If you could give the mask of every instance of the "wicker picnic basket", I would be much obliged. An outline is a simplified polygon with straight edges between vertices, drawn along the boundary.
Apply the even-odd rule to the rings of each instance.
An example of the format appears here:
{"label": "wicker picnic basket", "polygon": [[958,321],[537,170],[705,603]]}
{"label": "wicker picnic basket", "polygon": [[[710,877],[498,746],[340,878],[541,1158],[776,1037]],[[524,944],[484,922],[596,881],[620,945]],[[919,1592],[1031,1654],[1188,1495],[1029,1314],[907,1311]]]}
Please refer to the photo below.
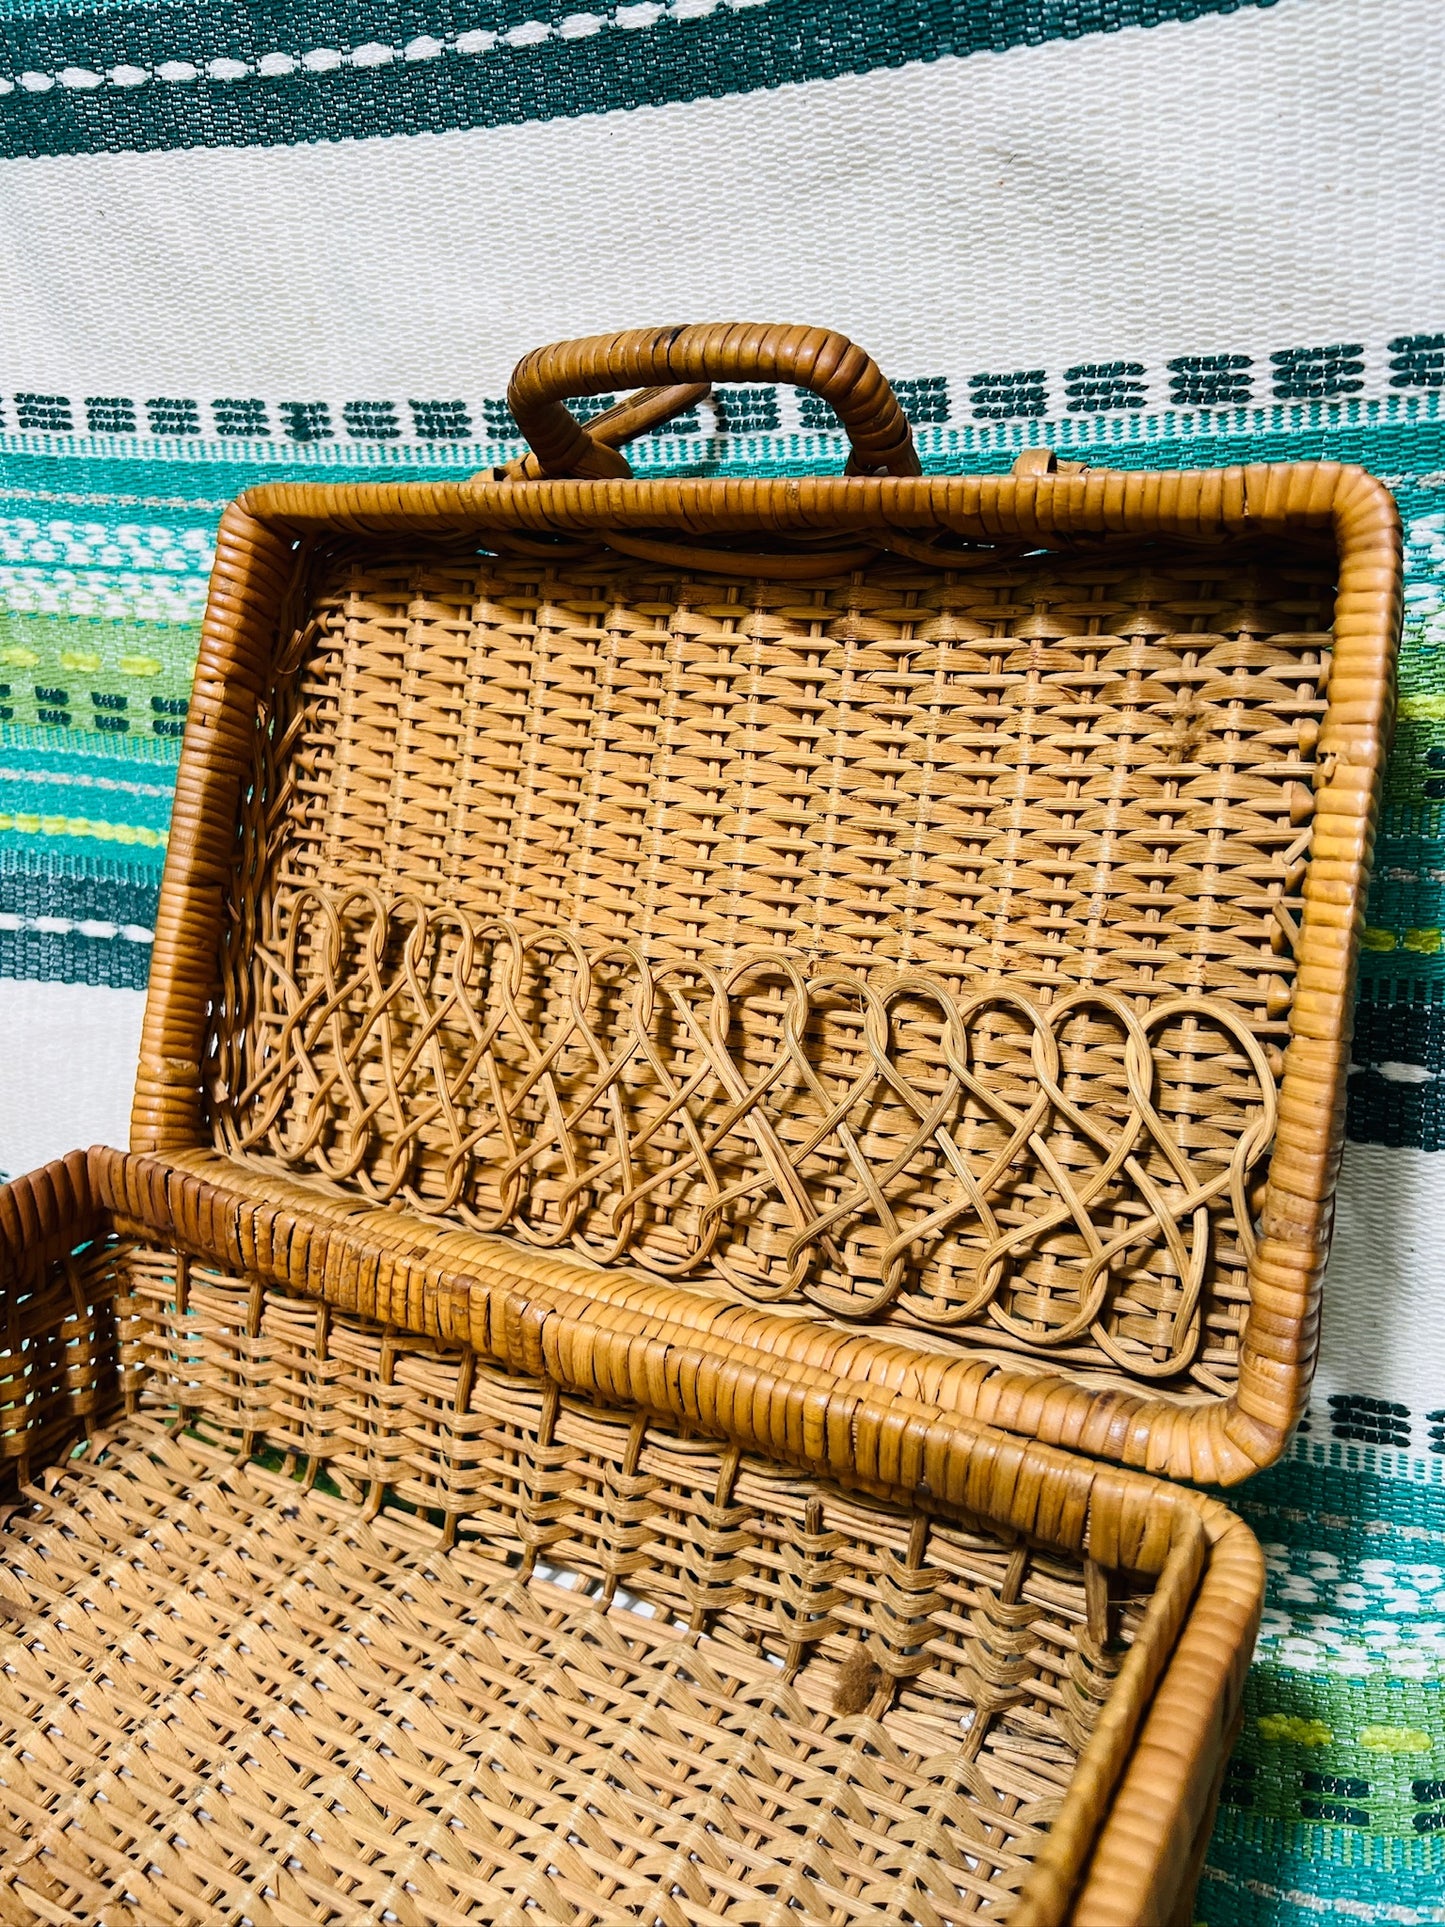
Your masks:
{"label": "wicker picnic basket", "polygon": [[[224,516],[177,788],[129,1150],[81,1153],[0,1191],[0,1461],[9,1485],[0,1574],[0,1912],[3,1923],[664,1923],[1185,1923],[1262,1598],[1260,1549],[1232,1513],[1174,1480],[1232,1483],[1279,1455],[1307,1394],[1340,1139],[1351,997],[1401,602],[1398,526],[1389,494],[1361,471],[1322,463],[1177,475],[1074,471],[1030,451],[1007,477],[923,477],[896,398],[861,350],[821,330],[715,325],[568,342],[521,362],[509,398],[532,452],[505,472],[451,484],[269,485]],[[833,406],[852,449],[842,478],[633,480],[617,445],[735,379],[799,384]],[[643,388],[583,424],[563,400]]]}

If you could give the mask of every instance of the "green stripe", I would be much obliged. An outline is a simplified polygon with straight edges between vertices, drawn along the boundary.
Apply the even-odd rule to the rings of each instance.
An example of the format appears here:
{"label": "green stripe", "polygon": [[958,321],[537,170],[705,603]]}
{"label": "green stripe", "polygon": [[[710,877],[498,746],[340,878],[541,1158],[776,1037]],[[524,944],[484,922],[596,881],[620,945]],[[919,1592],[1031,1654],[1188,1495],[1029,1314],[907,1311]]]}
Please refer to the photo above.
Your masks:
{"label": "green stripe", "polygon": [[86,730],[107,737],[149,737],[168,742],[181,735],[198,645],[199,626],[86,618],[11,614],[0,607],[0,721],[17,725]]}
{"label": "green stripe", "polygon": [[[0,71],[9,77],[78,68],[102,77],[120,64],[152,75],[138,86],[17,88],[0,101],[0,157],[199,146],[275,145],[539,121],[736,94],[906,64],[1256,9],[1276,0],[910,0],[751,0],[724,0],[705,18],[664,16],[626,31],[611,24],[590,36],[418,59],[269,78],[163,80],[153,69],[180,60],[201,69],[216,57],[253,65],[265,56],[375,46],[400,50],[422,35],[442,42],[481,26],[496,33],[537,21],[552,25],[586,10],[575,5],[504,0],[480,10],[469,0],[307,0],[307,4],[132,6],[9,17],[0,28]],[[597,0],[596,13],[611,16],[614,0]]]}

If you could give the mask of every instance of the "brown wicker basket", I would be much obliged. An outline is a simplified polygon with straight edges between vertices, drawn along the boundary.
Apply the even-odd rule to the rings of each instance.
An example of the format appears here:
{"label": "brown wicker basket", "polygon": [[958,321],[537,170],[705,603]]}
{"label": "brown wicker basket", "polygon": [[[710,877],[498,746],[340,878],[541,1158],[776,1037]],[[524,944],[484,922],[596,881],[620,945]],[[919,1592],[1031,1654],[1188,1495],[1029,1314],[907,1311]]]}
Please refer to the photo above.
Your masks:
{"label": "brown wicker basket", "polygon": [[[1008,478],[922,478],[897,400],[859,349],[823,331],[718,325],[564,343],[520,364],[510,398],[533,453],[508,472],[453,485],[270,486],[224,517],[175,804],[129,1152],[79,1155],[1,1192],[0,1451],[21,1485],[0,1579],[0,1922],[769,1922],[1185,1922],[1260,1603],[1259,1548],[1225,1509],[1155,1475],[1232,1482],[1279,1454],[1308,1389],[1340,1136],[1352,982],[1399,624],[1399,532],[1390,496],[1360,471],[1323,464],[1178,475],[1067,472],[1030,453]],[[615,445],[728,379],[798,382],[833,404],[853,447],[844,479],[634,482]],[[561,399],[657,383],[582,428]]]}

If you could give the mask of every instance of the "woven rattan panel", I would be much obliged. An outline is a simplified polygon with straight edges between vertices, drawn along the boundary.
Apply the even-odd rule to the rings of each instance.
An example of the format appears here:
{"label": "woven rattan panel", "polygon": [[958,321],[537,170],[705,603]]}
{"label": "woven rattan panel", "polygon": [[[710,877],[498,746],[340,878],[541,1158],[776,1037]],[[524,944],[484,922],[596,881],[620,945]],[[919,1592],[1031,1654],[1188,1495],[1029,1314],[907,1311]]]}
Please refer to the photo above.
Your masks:
{"label": "woven rattan panel", "polygon": [[121,1245],[101,1257],[118,1282],[131,1418],[9,1518],[0,1559],[0,1829],[25,1843],[0,1871],[0,1918],[8,1922],[340,1922],[681,1923],[778,1918],[833,1923],[1004,1918],[1137,1625],[1138,1600],[1114,1601],[1101,1571],[784,1472],[746,1455],[577,1401],[479,1361],[155,1251]]}
{"label": "woven rattan panel", "polygon": [[1266,1165],[1313,806],[1313,749],[1327,681],[1332,578],[1324,563],[1260,561],[1236,547],[994,561],[963,575],[896,563],[823,584],[710,582],[599,552],[563,563],[353,550],[321,563],[296,647],[266,710],[234,899],[210,1080],[218,1140],[228,1151],[328,1175],[370,1195],[675,1275],[715,1279],[751,1299],[805,1298],[830,1316],[888,1322],[1194,1397],[1227,1394],[1234,1381],[1256,1201]]}

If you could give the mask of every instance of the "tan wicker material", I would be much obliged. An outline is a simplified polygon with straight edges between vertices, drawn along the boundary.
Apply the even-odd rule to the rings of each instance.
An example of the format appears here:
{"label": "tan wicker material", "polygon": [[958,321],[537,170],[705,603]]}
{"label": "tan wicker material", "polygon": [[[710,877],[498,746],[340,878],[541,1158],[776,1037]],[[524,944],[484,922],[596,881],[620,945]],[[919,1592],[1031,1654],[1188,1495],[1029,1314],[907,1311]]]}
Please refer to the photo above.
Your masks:
{"label": "tan wicker material", "polygon": [[[1181,476],[1025,472],[1006,478],[918,478],[872,364],[835,336],[738,328],[566,344],[523,363],[512,399],[545,467],[625,468],[558,409],[557,396],[645,379],[661,386],[748,374],[817,384],[855,436],[855,478],[766,482],[516,481],[259,490],[224,523],[175,824],[134,1122],[135,1147],[173,1153],[211,1141],[232,1158],[336,1180],[360,1197],[689,1285],[715,1316],[741,1299],[867,1333],[852,1366],[902,1345],[961,1366],[937,1391],[986,1419],[1188,1477],[1235,1480],[1279,1453],[1306,1396],[1339,1142],[1352,978],[1399,621],[1398,523],[1389,495],[1361,472],[1323,464]],[[815,1342],[787,1318],[755,1329],[771,1349]]]}
{"label": "tan wicker material", "polygon": [[[1391,498],[1360,471],[1324,464],[1168,476],[1070,471],[1031,451],[1006,478],[923,477],[899,405],[865,354],[826,331],[721,326],[597,338],[529,356],[510,394],[533,451],[497,475],[449,485],[272,486],[224,516],[172,820],[129,1152],[92,1151],[0,1190],[0,1466],[18,1489],[0,1564],[0,1923],[717,1922],[1009,1920],[1010,1927],[1181,1927],[1188,1911],[1260,1608],[1260,1549],[1229,1512],[1151,1474],[1235,1481],[1279,1454],[1307,1394],[1340,1140],[1350,1007],[1400,611],[1399,531]],[[843,478],[634,481],[617,446],[726,379],[799,382],[833,404],[852,446]],[[562,403],[634,383],[644,391],[581,428]]]}
{"label": "tan wicker material", "polygon": [[[8,1290],[0,1452],[30,1469],[0,1557],[0,1826],[16,1843],[0,1862],[0,1921],[146,1923],[405,1921],[906,1921],[1117,1922],[1166,1917],[1207,1805],[1220,1723],[1231,1719],[1263,1579],[1258,1546],[1223,1508],[1174,1488],[860,1389],[843,1415],[823,1373],[770,1378],[745,1350],[618,1326],[587,1301],[532,1303],[501,1287],[485,1293],[491,1351],[402,1332],[241,1270],[187,1256],[136,1217],[161,1186],[193,1249],[222,1221],[241,1244],[303,1274],[318,1235],[283,1206],[242,1206],[155,1164],[108,1152],[23,1179],[0,1199],[0,1263]],[[63,1403],[87,1442],[77,1457],[53,1425]],[[845,1483],[785,1466],[845,1466]]]}
{"label": "tan wicker material", "polygon": [[234,1005],[249,1017],[220,1047],[215,1102],[226,1148],[355,1185],[363,1194],[551,1246],[572,1242],[603,1263],[628,1257],[665,1276],[709,1276],[757,1303],[799,1296],[840,1317],[951,1331],[981,1325],[987,1341],[1223,1394],[1233,1388],[1253,1243],[1248,1191],[1274,1136],[1277,1103],[1269,1058],[1235,1005],[1198,993],[1138,1001],[1109,988],[1044,997],[976,977],[814,965],[801,946],[745,952],[736,962],[648,961],[646,938],[584,948],[571,927],[536,927],[383,887],[334,891],[281,888],[267,939],[234,966]]}

